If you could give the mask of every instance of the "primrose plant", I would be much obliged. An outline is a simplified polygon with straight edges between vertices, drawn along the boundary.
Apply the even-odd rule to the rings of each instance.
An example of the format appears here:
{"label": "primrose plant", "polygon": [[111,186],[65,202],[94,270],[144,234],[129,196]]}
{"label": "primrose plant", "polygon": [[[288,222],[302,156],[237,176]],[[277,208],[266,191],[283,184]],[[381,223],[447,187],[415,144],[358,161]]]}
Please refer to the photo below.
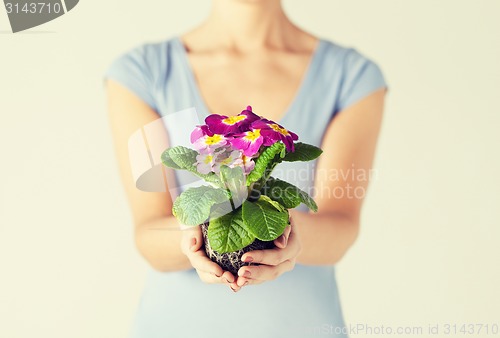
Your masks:
{"label": "primrose plant", "polygon": [[289,221],[288,209],[294,208],[303,203],[310,209],[317,212],[317,205],[309,195],[292,184],[271,176],[273,170],[281,161],[308,161],[316,159],[323,151],[317,147],[298,142],[298,136],[277,123],[259,116],[252,112],[252,108],[249,106],[236,116],[210,115],[205,119],[205,124],[197,126],[191,134],[191,141],[194,149],[179,146],[166,149],[162,155],[162,161],[165,166],[179,170],[186,170],[203,179],[207,184],[197,187],[188,188],[175,199],[172,210],[174,216],[184,225],[204,227],[205,250],[211,259],[220,263],[223,259],[221,254],[241,251],[241,255],[255,242],[271,242],[282,234]]}

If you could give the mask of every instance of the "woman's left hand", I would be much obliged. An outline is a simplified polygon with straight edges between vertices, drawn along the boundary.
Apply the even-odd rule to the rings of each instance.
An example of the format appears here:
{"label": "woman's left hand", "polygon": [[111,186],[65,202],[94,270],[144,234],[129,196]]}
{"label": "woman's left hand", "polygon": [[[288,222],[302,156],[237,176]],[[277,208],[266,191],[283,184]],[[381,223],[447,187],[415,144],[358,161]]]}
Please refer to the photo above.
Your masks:
{"label": "woman's left hand", "polygon": [[258,250],[247,252],[241,257],[244,262],[258,263],[259,265],[242,266],[238,272],[238,277],[234,284],[240,287],[247,285],[258,284],[267,281],[275,279],[284,273],[293,269],[297,258],[301,251],[301,244],[298,235],[290,217],[290,225],[286,227],[283,234],[274,241],[276,248],[264,250]]}

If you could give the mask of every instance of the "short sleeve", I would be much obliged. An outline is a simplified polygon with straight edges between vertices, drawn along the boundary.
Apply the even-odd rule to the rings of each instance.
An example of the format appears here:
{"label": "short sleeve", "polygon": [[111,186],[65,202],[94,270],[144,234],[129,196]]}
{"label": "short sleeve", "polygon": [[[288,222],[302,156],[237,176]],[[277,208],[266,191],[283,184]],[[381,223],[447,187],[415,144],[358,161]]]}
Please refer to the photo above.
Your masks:
{"label": "short sleeve", "polygon": [[348,50],[344,64],[344,76],[338,101],[337,111],[341,111],[360,100],[366,96],[381,88],[388,88],[385,78],[379,66],[374,62],[361,54],[352,48]]}
{"label": "short sleeve", "polygon": [[119,83],[131,91],[156,111],[157,109],[155,100],[153,87],[154,83],[153,77],[146,53],[146,45],[141,45],[121,55],[113,61],[105,72],[104,79],[111,79]]}

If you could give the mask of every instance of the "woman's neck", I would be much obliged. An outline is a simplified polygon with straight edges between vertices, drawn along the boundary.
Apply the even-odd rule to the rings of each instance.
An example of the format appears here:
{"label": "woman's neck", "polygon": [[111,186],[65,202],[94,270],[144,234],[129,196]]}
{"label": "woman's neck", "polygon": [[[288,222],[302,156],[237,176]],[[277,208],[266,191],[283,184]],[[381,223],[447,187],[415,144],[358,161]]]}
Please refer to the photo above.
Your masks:
{"label": "woman's neck", "polygon": [[283,11],[280,0],[213,0],[212,10],[210,15],[203,25],[196,30],[204,36],[206,40],[216,44],[221,47],[233,50],[239,52],[243,52],[265,48],[285,48],[289,45],[299,29],[292,24]]}

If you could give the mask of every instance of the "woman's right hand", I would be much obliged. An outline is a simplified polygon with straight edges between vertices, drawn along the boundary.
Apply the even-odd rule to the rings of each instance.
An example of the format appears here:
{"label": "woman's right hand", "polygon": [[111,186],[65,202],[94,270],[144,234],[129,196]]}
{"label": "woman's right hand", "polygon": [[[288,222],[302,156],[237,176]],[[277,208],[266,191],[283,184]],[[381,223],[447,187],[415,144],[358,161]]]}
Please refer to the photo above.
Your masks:
{"label": "woman's right hand", "polygon": [[203,282],[212,284],[217,283],[226,284],[235,292],[239,291],[241,287],[237,285],[235,276],[230,271],[225,271],[217,264],[213,262],[207,257],[205,252],[202,248],[203,242],[201,228],[198,226],[184,229],[181,244],[181,251],[185,254]]}

